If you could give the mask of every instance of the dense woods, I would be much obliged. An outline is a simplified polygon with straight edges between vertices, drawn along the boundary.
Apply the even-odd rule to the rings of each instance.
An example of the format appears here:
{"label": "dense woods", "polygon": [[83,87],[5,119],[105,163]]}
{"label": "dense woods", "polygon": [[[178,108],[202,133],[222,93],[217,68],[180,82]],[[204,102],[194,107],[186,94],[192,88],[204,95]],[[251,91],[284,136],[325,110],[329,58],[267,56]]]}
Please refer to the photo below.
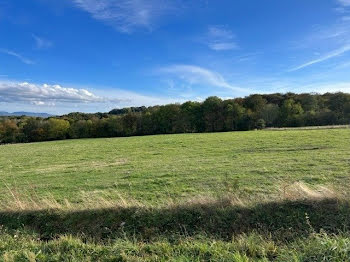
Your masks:
{"label": "dense woods", "polygon": [[112,110],[108,113],[97,113],[93,114],[79,113],[73,113],[57,117],[43,118],[23,117],[2,117],[0,121],[0,143],[32,142],[73,138],[111,137],[141,135],[201,132],[216,132],[242,130],[262,129],[266,127],[289,127],[335,125],[350,124],[350,94],[342,93],[310,94],[300,94],[288,93],[284,94],[276,93],[277,94],[260,95],[256,94],[241,98],[223,100],[217,97],[210,97],[202,102],[195,102],[189,101],[182,104],[170,104],[162,106],[142,107],[135,107]]}

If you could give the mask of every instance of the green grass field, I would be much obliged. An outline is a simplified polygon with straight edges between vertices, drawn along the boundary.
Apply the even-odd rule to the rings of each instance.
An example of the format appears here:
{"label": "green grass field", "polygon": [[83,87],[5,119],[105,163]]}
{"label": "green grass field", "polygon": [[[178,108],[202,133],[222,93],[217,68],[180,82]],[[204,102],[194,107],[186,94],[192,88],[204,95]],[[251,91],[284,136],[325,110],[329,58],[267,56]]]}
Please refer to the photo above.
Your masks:
{"label": "green grass field", "polygon": [[71,140],[26,144],[0,145],[0,256],[3,261],[183,261],[319,261],[350,261],[350,213],[348,190],[350,183],[350,128],[338,129],[267,131],[167,135],[121,138]]}
{"label": "green grass field", "polygon": [[145,203],[156,203],[160,200],[175,199],[186,199],[200,195],[216,195],[224,194],[229,190],[245,198],[268,198],[280,194],[281,187],[299,180],[310,185],[329,185],[342,187],[350,181],[349,171],[350,129],[330,130],[239,132],[198,134],[168,135],[120,138],[71,140],[39,143],[8,145],[1,146],[0,155],[0,192],[1,198],[11,197],[6,186],[18,191],[34,191],[42,197],[51,195],[59,201],[66,199],[72,202],[80,202],[84,195],[117,198],[121,195],[126,199],[133,199]]}

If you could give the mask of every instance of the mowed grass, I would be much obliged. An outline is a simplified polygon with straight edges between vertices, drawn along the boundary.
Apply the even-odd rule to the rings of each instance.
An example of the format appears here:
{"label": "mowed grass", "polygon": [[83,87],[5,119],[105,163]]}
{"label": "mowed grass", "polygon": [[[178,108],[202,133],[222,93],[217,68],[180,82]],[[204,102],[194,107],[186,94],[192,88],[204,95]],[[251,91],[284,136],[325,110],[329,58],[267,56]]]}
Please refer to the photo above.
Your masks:
{"label": "mowed grass", "polygon": [[340,129],[262,131],[219,133],[167,135],[121,138],[71,140],[26,144],[0,145],[0,261],[238,261],[350,261],[350,204],[349,197],[350,175],[350,128]]}
{"label": "mowed grass", "polygon": [[84,197],[96,197],[100,196],[111,199],[123,198],[136,200],[146,204],[152,204],[160,201],[188,199],[199,195],[216,196],[230,192],[246,199],[270,199],[280,196],[282,189],[297,181],[311,185],[324,185],[343,189],[350,184],[350,129],[329,129],[325,130],[252,131],[248,132],[167,135],[121,138],[70,140],[38,143],[6,145],[0,146],[0,199],[13,198],[11,191],[22,194],[24,192],[40,197],[52,197],[59,201],[66,199],[73,203],[83,201]]}

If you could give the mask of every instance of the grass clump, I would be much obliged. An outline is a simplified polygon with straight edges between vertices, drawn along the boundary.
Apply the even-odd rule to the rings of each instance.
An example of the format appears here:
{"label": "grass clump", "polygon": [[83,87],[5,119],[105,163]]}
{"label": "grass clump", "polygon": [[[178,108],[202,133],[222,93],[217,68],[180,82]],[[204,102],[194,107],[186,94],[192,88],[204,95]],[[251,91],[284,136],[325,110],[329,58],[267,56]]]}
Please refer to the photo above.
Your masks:
{"label": "grass clump", "polygon": [[305,238],[301,238],[287,245],[273,241],[255,233],[238,236],[230,241],[217,241],[201,236],[194,238],[184,238],[172,243],[160,240],[151,243],[145,242],[137,242],[129,240],[116,240],[103,245],[95,243],[84,242],[77,238],[70,236],[62,236],[57,239],[45,242],[36,240],[30,235],[20,235],[15,237],[7,234],[1,234],[0,255],[1,261],[124,261],[235,261],[239,262],[252,261],[327,261],[350,261],[350,239],[348,235],[339,235],[315,234]]}
{"label": "grass clump", "polygon": [[301,261],[305,262],[320,261],[350,261],[350,239],[349,235],[329,235],[325,233],[319,233],[321,234],[316,234],[306,239],[299,240],[294,243],[290,246],[284,248],[278,258],[282,261]]}

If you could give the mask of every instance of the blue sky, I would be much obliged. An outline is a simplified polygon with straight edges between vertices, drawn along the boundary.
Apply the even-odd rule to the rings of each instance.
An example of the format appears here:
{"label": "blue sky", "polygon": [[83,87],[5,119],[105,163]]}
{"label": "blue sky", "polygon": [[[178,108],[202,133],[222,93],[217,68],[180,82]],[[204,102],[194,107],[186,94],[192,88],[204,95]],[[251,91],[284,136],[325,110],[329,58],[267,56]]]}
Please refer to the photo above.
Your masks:
{"label": "blue sky", "polygon": [[350,92],[350,0],[154,0],[1,0],[0,5],[0,111],[29,111],[59,114],[74,111],[92,112],[105,111],[118,107],[162,104],[192,100],[200,101],[211,95],[227,98],[245,96],[254,93],[288,92],[332,92],[339,91]]}

